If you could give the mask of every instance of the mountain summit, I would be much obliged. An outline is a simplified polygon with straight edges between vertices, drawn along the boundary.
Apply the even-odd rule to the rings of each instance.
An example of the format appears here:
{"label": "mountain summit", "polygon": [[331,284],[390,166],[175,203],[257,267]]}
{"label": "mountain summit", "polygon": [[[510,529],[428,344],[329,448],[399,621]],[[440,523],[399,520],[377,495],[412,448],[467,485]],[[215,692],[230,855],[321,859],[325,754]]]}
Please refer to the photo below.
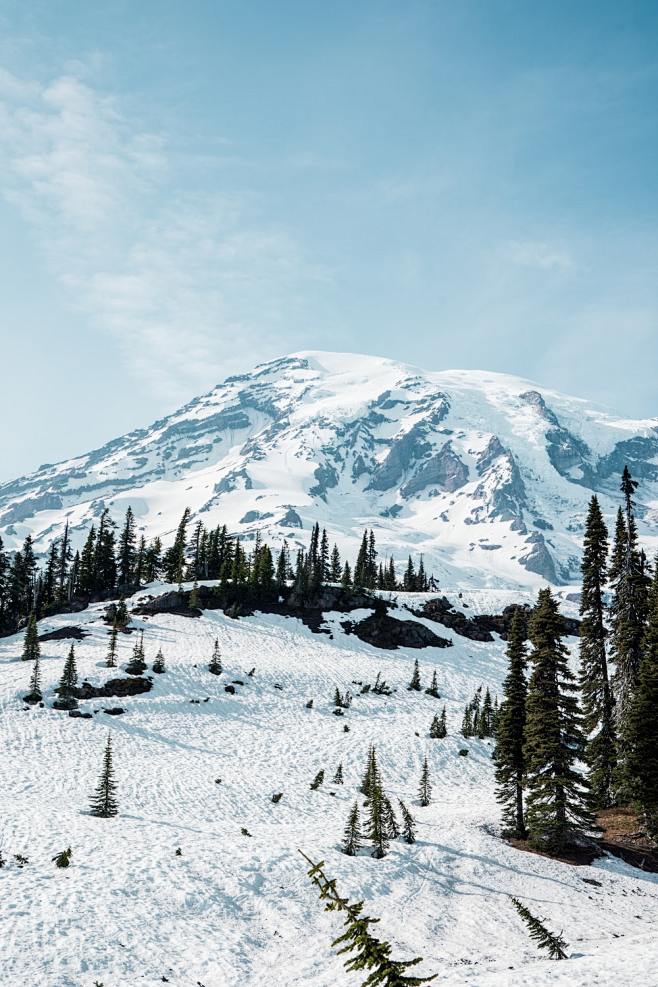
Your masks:
{"label": "mountain summit", "polygon": [[307,543],[310,525],[317,519],[345,551],[355,552],[364,527],[374,528],[379,550],[400,560],[423,553],[426,565],[444,585],[532,586],[540,582],[567,583],[577,577],[586,504],[595,491],[610,522],[619,503],[619,476],[626,462],[639,483],[638,514],[645,543],[658,526],[658,420],[626,420],[577,398],[568,397],[513,376],[479,371],[426,372],[391,360],[355,354],[300,352],[256,367],[252,372],[232,377],[152,426],[131,432],[94,451],[0,485],[0,530],[7,548],[15,548],[31,533],[38,551],[61,532],[67,518],[77,543],[106,506],[118,520],[130,503],[140,529],[168,540],[186,506],[209,527],[222,523],[246,540],[260,532],[274,543],[286,538],[291,546]]}

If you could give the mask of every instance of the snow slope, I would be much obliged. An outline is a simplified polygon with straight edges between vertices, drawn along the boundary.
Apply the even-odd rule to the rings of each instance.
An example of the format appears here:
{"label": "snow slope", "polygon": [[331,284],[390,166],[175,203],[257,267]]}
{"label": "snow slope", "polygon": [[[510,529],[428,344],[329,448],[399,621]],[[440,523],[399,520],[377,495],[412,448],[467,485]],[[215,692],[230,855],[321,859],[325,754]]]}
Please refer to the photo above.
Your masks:
{"label": "snow slope", "polygon": [[354,557],[364,526],[374,527],[380,550],[404,562],[409,553],[422,554],[444,586],[535,587],[543,581],[567,584],[577,576],[585,510],[595,490],[611,523],[619,501],[619,475],[627,462],[641,484],[638,494],[639,533],[650,553],[658,546],[658,420],[632,421],[509,375],[470,371],[425,372],[387,359],[351,354],[297,353],[229,379],[165,419],[110,442],[102,448],[0,486],[0,533],[11,550],[30,533],[42,552],[69,520],[77,546],[106,505],[118,521],[131,503],[142,531],[169,540],[186,505],[209,526],[224,524],[248,541],[260,530],[270,541],[306,545],[311,524],[318,519],[344,552]]}
{"label": "snow slope", "polygon": [[[515,850],[498,840],[489,741],[464,741],[456,735],[463,707],[481,682],[498,690],[504,671],[503,644],[470,642],[453,634],[453,648],[381,652],[342,632],[338,614],[327,619],[334,636],[313,634],[296,619],[261,615],[234,621],[215,611],[195,620],[166,615],[133,621],[144,632],[148,660],[162,647],[169,668],[146,697],[85,702],[83,708],[98,711],[91,721],[74,720],[50,707],[69,641],[42,644],[46,708],[25,711],[22,702],[31,668],[18,660],[20,637],[0,640],[0,841],[9,865],[0,871],[0,984],[40,987],[133,987],[168,982],[176,987],[354,987],[363,978],[347,974],[329,944],[341,928],[335,916],[323,912],[296,848],[322,860],[345,894],[364,899],[398,956],[424,955],[423,970],[448,987],[656,986],[658,880],[610,858],[581,869]],[[418,843],[394,842],[386,859],[347,858],[337,850],[370,743],[375,742],[387,792],[408,802],[418,820]],[[97,605],[74,617],[63,615],[41,622],[41,631],[78,621],[91,635],[76,645],[80,674],[96,684],[117,674],[103,667],[108,633]],[[564,929],[572,957],[562,964],[541,959],[507,899],[516,894],[555,931]],[[102,821],[86,814],[88,797],[96,783],[108,728],[113,735],[120,804],[119,817]],[[332,690],[349,688],[352,679],[374,680],[378,671],[398,690],[392,697],[358,696],[343,718],[332,715]],[[419,657],[424,686],[436,668],[443,699],[407,692],[414,657]],[[428,753],[434,798],[427,809],[415,804],[423,754]],[[446,701],[450,736],[441,742],[427,739],[428,722]],[[205,667],[217,635],[226,669],[218,679]],[[70,869],[57,871],[50,858],[69,844],[74,852]],[[313,793],[308,786],[320,767],[327,771],[325,786]],[[121,637],[121,664],[128,660],[135,637]],[[340,760],[346,774],[343,788],[329,783]],[[492,597],[471,591],[468,602],[478,610]],[[110,717],[101,708],[121,704],[125,715]],[[231,697],[223,686],[236,678],[244,682]],[[24,853],[31,862],[20,869],[12,854]],[[277,806],[270,799],[278,790],[285,794]]]}

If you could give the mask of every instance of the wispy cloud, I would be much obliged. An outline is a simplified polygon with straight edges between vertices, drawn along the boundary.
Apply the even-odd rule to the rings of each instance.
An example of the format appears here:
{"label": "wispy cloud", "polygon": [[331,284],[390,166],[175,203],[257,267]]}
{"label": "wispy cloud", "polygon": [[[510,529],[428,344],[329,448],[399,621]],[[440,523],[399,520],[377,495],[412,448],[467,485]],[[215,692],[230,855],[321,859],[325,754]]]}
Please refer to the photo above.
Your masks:
{"label": "wispy cloud", "polygon": [[504,244],[501,250],[503,258],[517,266],[544,271],[566,271],[573,270],[576,265],[570,250],[565,247],[547,242],[534,240],[511,240]]}
{"label": "wispy cloud", "polygon": [[[0,164],[5,176],[4,193],[31,225],[57,279],[69,289],[71,302],[87,315],[91,326],[116,337],[129,368],[148,386],[176,400],[211,383],[240,362],[257,340],[260,353],[278,350],[286,332],[285,320],[306,282],[324,275],[309,265],[289,230],[262,226],[254,217],[245,193],[189,192],[190,174],[176,174],[178,163],[165,138],[141,128],[123,114],[115,99],[86,81],[83,73],[63,75],[44,85],[1,71],[0,76]],[[268,333],[279,337],[268,346]]]}

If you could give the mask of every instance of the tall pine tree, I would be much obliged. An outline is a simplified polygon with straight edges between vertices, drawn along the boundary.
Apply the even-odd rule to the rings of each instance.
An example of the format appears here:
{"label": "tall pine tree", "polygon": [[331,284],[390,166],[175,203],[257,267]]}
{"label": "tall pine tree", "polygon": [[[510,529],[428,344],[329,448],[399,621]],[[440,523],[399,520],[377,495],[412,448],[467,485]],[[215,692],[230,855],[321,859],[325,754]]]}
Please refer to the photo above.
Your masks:
{"label": "tall pine tree", "polygon": [[502,808],[503,831],[507,835],[522,839],[526,837],[523,800],[523,786],[525,767],[524,742],[527,688],[526,676],[527,658],[525,639],[526,623],[521,610],[517,608],[513,614],[507,645],[508,672],[503,685],[503,699],[498,712],[496,735],[496,745],[493,756],[495,766],[496,798]]}

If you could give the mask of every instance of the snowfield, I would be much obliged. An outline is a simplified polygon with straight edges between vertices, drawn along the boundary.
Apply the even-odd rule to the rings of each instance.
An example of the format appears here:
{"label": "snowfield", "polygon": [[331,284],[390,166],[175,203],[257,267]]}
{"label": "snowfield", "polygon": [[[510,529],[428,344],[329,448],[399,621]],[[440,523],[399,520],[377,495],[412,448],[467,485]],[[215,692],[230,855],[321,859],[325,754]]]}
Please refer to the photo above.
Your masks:
{"label": "snowfield", "polygon": [[[197,620],[168,615],[133,619],[134,628],[143,629],[149,667],[161,646],[168,666],[147,696],[82,702],[81,709],[97,712],[89,722],[50,708],[70,640],[41,644],[45,708],[23,709],[31,667],[19,660],[23,636],[0,640],[0,845],[8,864],[0,871],[0,984],[52,987],[151,987],[166,980],[175,987],[356,986],[365,978],[346,973],[330,942],[343,930],[338,916],[324,912],[297,849],[325,863],[343,893],[366,900],[368,913],[381,918],[380,931],[400,958],[425,957],[417,972],[438,974],[436,984],[484,987],[626,985],[653,987],[658,983],[658,879],[611,858],[577,868],[510,848],[498,838],[490,741],[464,740],[458,733],[464,706],[481,683],[499,693],[505,669],[504,642],[475,643],[428,622],[442,636],[453,638],[453,648],[381,652],[342,632],[340,614],[327,618],[328,634],[314,634],[297,619],[263,615],[235,620],[210,611]],[[387,794],[405,799],[418,821],[418,842],[412,846],[396,840],[384,860],[345,857],[338,848],[371,743],[375,744]],[[103,667],[109,637],[99,604],[78,615],[62,615],[40,622],[40,632],[77,623],[91,635],[75,645],[79,675],[96,684],[123,673]],[[516,895],[554,931],[564,930],[571,959],[555,963],[540,956],[507,896]],[[98,779],[108,729],[113,737],[120,815],[112,820],[89,816],[88,801]],[[378,671],[397,690],[391,697],[357,695],[343,717],[333,715],[333,689],[358,691],[352,680],[374,681]],[[406,690],[417,656],[425,688],[436,668],[442,700]],[[428,754],[433,790],[431,806],[421,809],[416,797],[423,755]],[[429,723],[446,702],[449,734],[445,741],[428,739]],[[217,679],[206,671],[215,637],[219,638],[225,672]],[[70,845],[73,852],[69,870],[57,870],[50,858]],[[120,637],[120,666],[130,659],[135,633]],[[324,786],[311,792],[309,784],[322,767],[326,773]],[[345,786],[330,783],[339,761],[344,765]],[[121,705],[123,716],[108,716],[102,708]],[[233,679],[242,681],[232,696],[223,690]],[[12,855],[24,854],[30,862],[19,868]]]}

